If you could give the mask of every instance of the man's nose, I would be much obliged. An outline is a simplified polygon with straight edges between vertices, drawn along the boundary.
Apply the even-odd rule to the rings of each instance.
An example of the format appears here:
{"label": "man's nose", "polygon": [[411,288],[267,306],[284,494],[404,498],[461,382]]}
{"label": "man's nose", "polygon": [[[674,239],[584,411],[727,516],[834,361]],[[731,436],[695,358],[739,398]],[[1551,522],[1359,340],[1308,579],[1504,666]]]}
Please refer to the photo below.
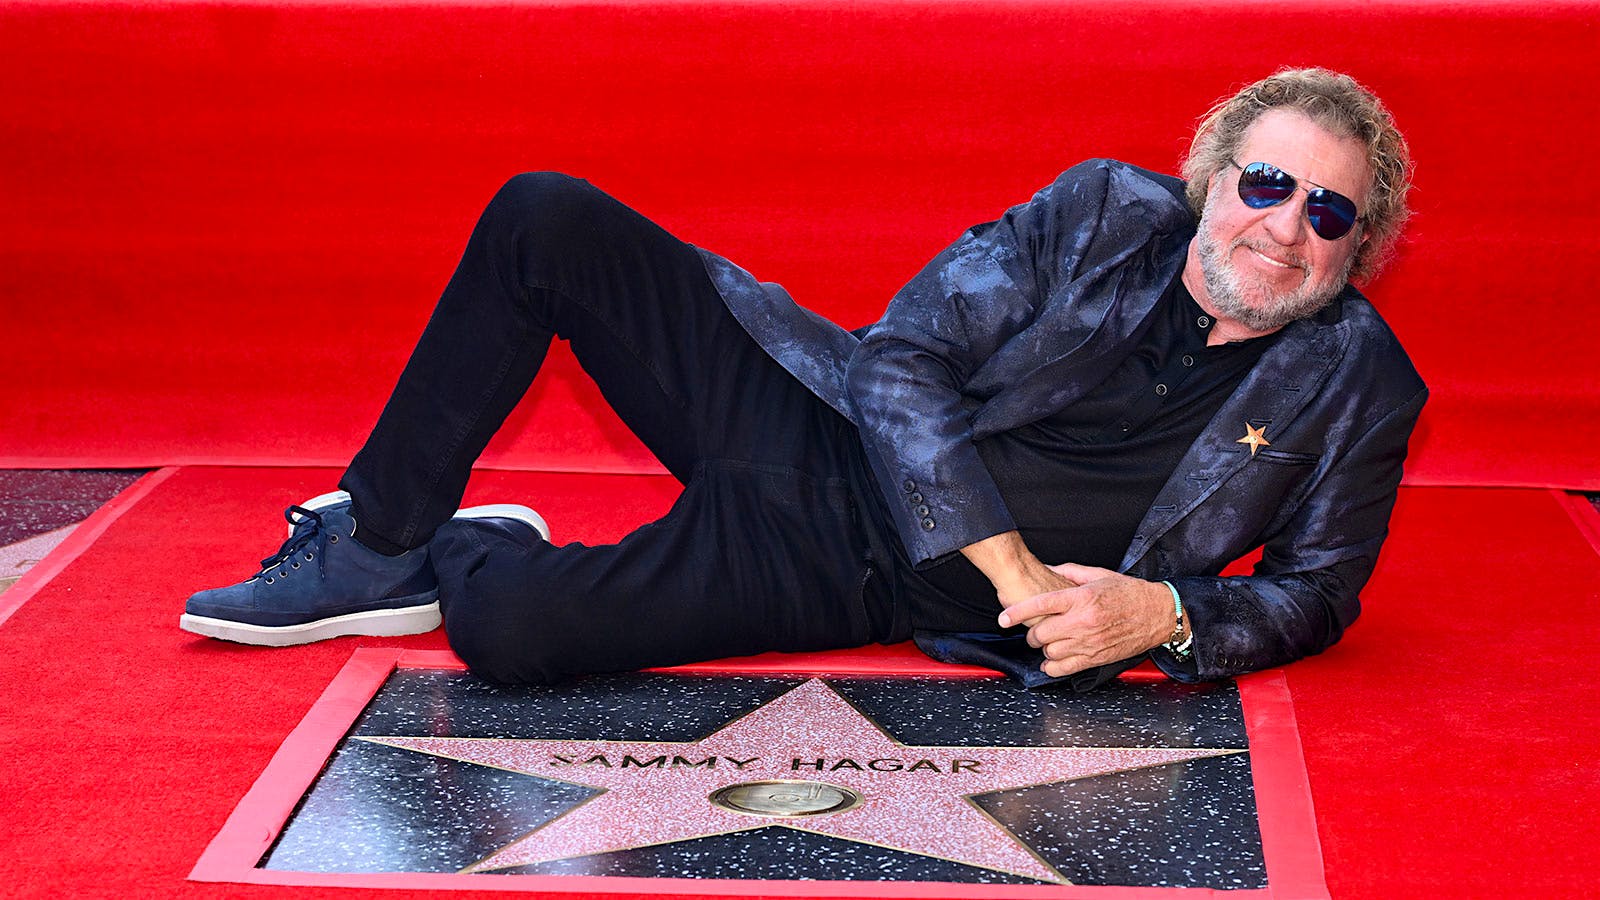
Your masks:
{"label": "man's nose", "polygon": [[1291,246],[1303,242],[1309,224],[1305,208],[1306,198],[1303,193],[1296,191],[1293,196],[1270,208],[1264,222],[1269,235],[1280,245]]}

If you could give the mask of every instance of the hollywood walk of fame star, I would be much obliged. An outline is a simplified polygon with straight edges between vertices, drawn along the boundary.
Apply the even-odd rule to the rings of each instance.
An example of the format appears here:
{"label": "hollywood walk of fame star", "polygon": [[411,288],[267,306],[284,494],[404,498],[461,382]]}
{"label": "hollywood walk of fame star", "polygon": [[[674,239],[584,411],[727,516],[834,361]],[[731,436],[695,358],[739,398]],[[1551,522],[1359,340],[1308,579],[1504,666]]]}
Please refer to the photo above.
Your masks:
{"label": "hollywood walk of fame star", "polygon": [[[462,871],[480,872],[668,843],[777,825],[1054,882],[1066,879],[968,798],[974,795],[1243,752],[1235,749],[910,746],[899,743],[820,680],[813,679],[694,742],[502,739],[386,736],[362,740],[603,790]],[[793,781],[793,795],[860,798],[811,815],[752,814],[717,801],[731,786]]]}
{"label": "hollywood walk of fame star", "polygon": [[1264,437],[1265,426],[1256,428],[1246,423],[1247,434],[1243,437],[1236,440],[1236,442],[1249,445],[1252,458],[1260,447],[1270,446],[1270,442]]}

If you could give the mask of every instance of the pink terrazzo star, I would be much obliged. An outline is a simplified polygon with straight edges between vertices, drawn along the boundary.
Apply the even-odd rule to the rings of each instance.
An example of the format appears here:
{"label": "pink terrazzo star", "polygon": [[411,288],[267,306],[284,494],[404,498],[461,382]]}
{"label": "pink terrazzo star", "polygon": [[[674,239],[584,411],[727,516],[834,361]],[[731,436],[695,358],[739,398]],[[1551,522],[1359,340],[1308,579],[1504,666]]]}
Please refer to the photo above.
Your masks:
{"label": "pink terrazzo star", "polygon": [[[972,795],[1242,752],[1234,749],[1157,748],[951,747],[901,745],[823,682],[815,678],[696,742],[580,741],[366,736],[362,740],[605,790],[469,867],[464,872],[500,869],[781,825],[1052,882],[1066,879],[968,799]],[[711,794],[726,786],[765,781],[818,782],[847,789],[862,797],[858,804],[837,812],[774,818],[731,810],[712,802]]]}

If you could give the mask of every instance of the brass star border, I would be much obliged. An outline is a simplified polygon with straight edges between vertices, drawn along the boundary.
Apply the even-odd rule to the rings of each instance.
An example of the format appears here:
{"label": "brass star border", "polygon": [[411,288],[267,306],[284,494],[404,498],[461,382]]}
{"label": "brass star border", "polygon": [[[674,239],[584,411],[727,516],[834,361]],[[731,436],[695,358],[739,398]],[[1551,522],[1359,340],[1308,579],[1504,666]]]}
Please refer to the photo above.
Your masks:
{"label": "brass star border", "polygon": [[[693,742],[570,741],[362,736],[363,740],[601,789],[589,798],[458,873],[313,873],[263,869],[259,864],[305,794],[375,693],[396,668],[461,670],[464,666],[449,652],[359,648],[273,758],[188,875],[195,881],[291,885],[596,893],[957,898],[984,896],[1128,898],[1194,894],[1194,889],[1063,884],[1060,874],[968,799],[973,795],[1233,753],[1240,748],[944,747],[901,744],[819,679],[833,675],[871,675],[872,666],[835,672],[840,660],[825,654],[753,659],[742,670],[716,663],[664,671],[816,677]],[[489,879],[474,873],[777,825],[1057,882],[1029,885],[875,881],[846,882],[501,874]],[[1268,887],[1228,891],[1230,898],[1327,898],[1311,800],[1287,686],[1278,671],[1239,678]],[[721,786],[769,781],[799,781],[833,785],[860,793],[863,802],[831,814],[779,819],[728,811],[705,800]],[[605,842],[584,837],[584,818],[616,824],[639,787],[670,771],[673,756],[684,760],[698,796],[683,821],[667,827],[656,821]],[[874,790],[873,760],[898,760],[900,778],[916,773],[917,795],[938,813],[888,809]],[[812,719],[821,708],[839,730],[758,744],[752,738],[785,735],[797,712]],[[954,828],[974,843],[956,852],[930,853],[925,831]],[[950,675],[931,660],[922,667],[901,665],[879,674]],[[726,749],[746,766],[692,766]],[[746,740],[761,748],[761,765],[731,751]],[[633,798],[635,819],[662,819],[659,802],[642,815]],[[632,756],[627,782],[618,778],[624,756]]]}

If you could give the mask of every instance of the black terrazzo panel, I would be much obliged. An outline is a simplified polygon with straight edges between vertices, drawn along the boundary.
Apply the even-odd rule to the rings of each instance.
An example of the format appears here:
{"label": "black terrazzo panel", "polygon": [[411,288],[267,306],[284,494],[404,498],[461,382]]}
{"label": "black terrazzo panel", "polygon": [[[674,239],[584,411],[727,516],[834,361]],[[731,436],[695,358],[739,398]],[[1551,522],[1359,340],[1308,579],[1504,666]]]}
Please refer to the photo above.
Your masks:
{"label": "black terrazzo panel", "polygon": [[341,746],[334,764],[296,811],[295,826],[286,830],[273,850],[268,868],[295,871],[340,872],[406,871],[421,872],[457,871],[512,841],[597,792],[586,788],[354,740]]}
{"label": "black terrazzo panel", "polygon": [[80,522],[143,475],[144,470],[0,470],[0,547]]}
{"label": "black terrazzo panel", "polygon": [[[786,692],[806,679],[623,674],[598,676],[546,687],[499,686],[453,670],[398,669],[379,691],[352,730],[352,734],[547,739],[611,739],[645,737],[663,741],[693,741]],[[529,709],[536,697],[537,709]]]}
{"label": "black terrazzo panel", "polygon": [[858,709],[884,726],[902,743],[937,745],[976,745],[975,735],[984,735],[981,743],[1008,746],[1184,747],[1245,747],[1246,737],[1237,689],[1231,685],[1123,682],[1117,681],[1074,697],[1022,690],[1008,679],[989,678],[958,682],[933,682],[953,687],[934,690],[909,689],[905,679],[829,679],[829,683]]}
{"label": "black terrazzo panel", "polygon": [[[453,872],[470,865],[595,794],[594,789],[358,741],[345,741],[262,864],[265,868],[323,872],[374,871]],[[1247,753],[977,796],[975,802],[1071,881],[1092,884],[1259,888],[1266,884]],[[955,746],[1246,747],[1237,691],[1232,685],[1189,687],[1164,683],[1119,683],[1090,694],[1026,692],[1001,679],[828,678],[837,692],[901,743]],[[352,734],[519,738],[695,741],[802,683],[803,678],[680,676],[636,674],[598,677],[550,687],[500,687],[454,671],[400,670],[379,691]],[[1025,877],[775,825],[747,831],[485,873],[558,874],[693,878],[911,880],[968,883],[1029,883]]]}
{"label": "black terrazzo panel", "polygon": [[1259,888],[1266,884],[1248,755],[1198,759],[1185,764],[1110,774],[1088,779],[986,795],[976,802],[1075,883],[1113,885],[1159,885],[1229,889]]}

